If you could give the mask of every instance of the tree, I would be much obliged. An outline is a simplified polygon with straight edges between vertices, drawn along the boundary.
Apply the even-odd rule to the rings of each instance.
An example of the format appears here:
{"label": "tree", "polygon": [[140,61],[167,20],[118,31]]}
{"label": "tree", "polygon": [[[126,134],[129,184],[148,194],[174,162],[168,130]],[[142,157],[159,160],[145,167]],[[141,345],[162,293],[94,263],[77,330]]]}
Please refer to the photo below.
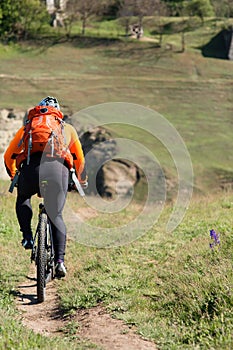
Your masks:
{"label": "tree", "polygon": [[218,0],[212,0],[212,4],[215,11],[216,16],[219,17],[226,17],[228,18],[233,17],[233,0],[222,0],[221,2]]}
{"label": "tree", "polygon": [[143,24],[143,19],[144,17],[149,15],[151,16],[155,14],[155,13],[157,9],[157,13],[161,7],[161,1],[159,0],[122,0],[119,13],[119,17],[123,18],[125,23],[126,33],[127,35],[128,33],[128,29],[131,17],[136,16],[138,19],[138,24],[141,29]]}
{"label": "tree", "polygon": [[189,16],[197,16],[201,19],[202,23],[203,25],[204,23],[204,17],[208,16],[212,16],[214,15],[214,11],[212,6],[210,2],[210,0],[191,0],[185,2],[185,9]]}
{"label": "tree", "polygon": [[134,3],[134,14],[138,17],[139,21],[139,26],[142,26],[143,18],[146,16],[150,15],[154,15],[156,9],[160,8],[160,0],[135,0]]}
{"label": "tree", "polygon": [[173,16],[179,16],[180,10],[182,8],[184,0],[172,0],[174,1],[166,0],[162,0],[162,1],[166,6],[170,15]]}
{"label": "tree", "polygon": [[143,17],[147,15],[153,15],[157,7],[160,2],[160,0],[122,0],[121,3],[120,12],[120,16],[127,16],[125,17],[137,16],[139,21],[139,26],[142,26]]}
{"label": "tree", "polygon": [[[18,1],[20,5],[19,13],[20,19],[16,28],[18,33],[19,38],[21,37],[26,39],[29,34],[33,32],[38,33],[44,24],[48,24],[49,16],[44,5],[43,6],[39,0],[18,0]],[[21,36],[20,34],[21,31]]]}
{"label": "tree", "polygon": [[72,19],[73,21],[79,17],[82,23],[82,35],[85,35],[86,28],[87,22],[90,17],[94,15],[98,15],[104,7],[107,1],[101,0],[68,0],[67,5],[67,12],[68,20]]}
{"label": "tree", "polygon": [[69,0],[66,5],[66,10],[65,21],[64,21],[67,37],[71,36],[70,35],[71,29],[74,22],[78,20],[78,17],[79,15],[77,11],[77,4],[76,0]]}
{"label": "tree", "polygon": [[7,40],[16,39],[14,40],[26,39],[30,33],[38,31],[44,23],[48,21],[48,16],[45,5],[40,2],[40,0],[20,0],[16,1],[6,0],[0,0],[0,38],[9,41]]}
{"label": "tree", "polygon": [[130,17],[134,15],[133,2],[134,1],[127,0],[123,0],[120,5],[119,12],[119,16],[121,19],[125,28],[125,35],[127,36],[128,34],[130,21]]}
{"label": "tree", "polygon": [[167,15],[168,11],[167,5],[164,2],[160,1],[156,3],[158,4],[157,5],[155,13],[156,17],[156,21],[159,35],[159,46],[162,46],[163,35],[164,31],[164,27],[162,19],[163,16]]}
{"label": "tree", "polygon": [[177,7],[177,15],[182,18],[183,16],[183,19],[180,24],[178,32],[181,33],[181,52],[185,52],[186,46],[185,34],[190,28],[189,20],[188,22],[184,17],[185,9],[184,2],[180,2]]}
{"label": "tree", "polygon": [[110,19],[116,19],[120,10],[122,0],[107,0],[103,10],[103,15],[106,19],[106,17]]}

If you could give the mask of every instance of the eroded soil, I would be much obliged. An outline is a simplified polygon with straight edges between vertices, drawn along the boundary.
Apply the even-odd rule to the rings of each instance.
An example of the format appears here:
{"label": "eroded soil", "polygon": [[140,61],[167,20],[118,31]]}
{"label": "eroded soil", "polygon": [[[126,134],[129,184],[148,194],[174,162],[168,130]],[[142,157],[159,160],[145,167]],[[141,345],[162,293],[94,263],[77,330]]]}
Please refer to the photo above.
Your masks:
{"label": "eroded soil", "polygon": [[[93,308],[78,310],[76,314],[72,316],[72,320],[78,325],[77,330],[77,334],[79,338],[87,340],[101,347],[106,350],[156,350],[155,344],[143,339],[131,328],[125,325],[122,321],[114,319],[107,313],[104,307],[101,305]],[[70,317],[65,317],[59,309],[59,300],[56,289],[56,281],[53,281],[48,284],[46,290],[46,299],[44,303],[37,303],[36,292],[35,267],[31,265],[29,273],[24,283],[21,283],[18,287],[19,292],[16,298],[17,307],[20,312],[20,316],[23,324],[35,332],[47,336],[58,335],[62,336],[67,324],[71,321]]]}

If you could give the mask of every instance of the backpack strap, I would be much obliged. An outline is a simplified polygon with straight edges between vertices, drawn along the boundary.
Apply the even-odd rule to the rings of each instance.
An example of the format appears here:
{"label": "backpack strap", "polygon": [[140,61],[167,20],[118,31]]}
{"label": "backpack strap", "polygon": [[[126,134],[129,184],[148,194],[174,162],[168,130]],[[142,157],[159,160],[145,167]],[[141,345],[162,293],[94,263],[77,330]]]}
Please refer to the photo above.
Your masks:
{"label": "backpack strap", "polygon": [[30,159],[30,155],[32,147],[32,132],[33,131],[29,130],[29,140],[28,144],[27,157],[27,165],[29,165]]}

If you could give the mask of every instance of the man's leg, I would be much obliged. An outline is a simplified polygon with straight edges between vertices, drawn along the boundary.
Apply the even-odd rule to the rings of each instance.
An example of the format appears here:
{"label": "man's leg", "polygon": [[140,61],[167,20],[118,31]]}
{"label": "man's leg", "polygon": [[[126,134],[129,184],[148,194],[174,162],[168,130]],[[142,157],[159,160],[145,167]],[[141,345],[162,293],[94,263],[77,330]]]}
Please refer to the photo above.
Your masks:
{"label": "man's leg", "polygon": [[31,197],[38,192],[39,167],[40,161],[40,157],[36,156],[33,156],[30,161],[29,165],[23,164],[20,170],[20,174],[19,179],[17,190],[16,211],[17,217],[19,223],[20,229],[23,234],[23,239],[22,244],[26,249],[30,249],[32,246],[32,238],[33,234],[32,233],[31,222],[33,214],[31,204]]}
{"label": "man's leg", "polygon": [[65,204],[68,187],[68,180],[69,172],[67,168],[60,162],[55,160],[56,161],[51,161],[45,162],[41,165],[40,174],[41,179],[48,180],[48,186],[46,190],[45,201],[45,206],[46,210],[51,222],[53,235],[55,254],[55,262],[64,262],[64,258],[66,246],[66,227],[62,216],[62,212]]}
{"label": "man's leg", "polygon": [[32,235],[31,222],[33,213],[32,212],[31,202],[30,197],[25,196],[21,195],[17,195],[16,206],[16,210],[17,218],[19,223],[20,229],[21,230],[23,234],[23,238],[28,241],[32,240]]}

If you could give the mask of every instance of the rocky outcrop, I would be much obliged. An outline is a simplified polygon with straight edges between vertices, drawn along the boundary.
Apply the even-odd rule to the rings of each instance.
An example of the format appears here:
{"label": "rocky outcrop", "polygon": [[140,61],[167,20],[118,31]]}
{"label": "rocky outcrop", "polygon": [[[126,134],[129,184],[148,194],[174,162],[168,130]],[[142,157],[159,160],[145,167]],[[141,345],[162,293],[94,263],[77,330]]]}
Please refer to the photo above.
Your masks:
{"label": "rocky outcrop", "polygon": [[97,194],[97,193],[103,197],[109,198],[113,198],[117,196],[125,196],[131,194],[133,187],[139,180],[141,176],[140,170],[138,168],[135,164],[127,160],[115,158],[117,151],[117,144],[109,131],[102,127],[97,127],[82,134],[80,138],[85,154],[89,179],[89,193]]}
{"label": "rocky outcrop", "polygon": [[15,134],[16,132],[22,125],[25,113],[26,112],[13,109],[1,109],[0,112],[0,119],[1,127],[0,125],[1,130],[0,135],[0,178],[5,179],[9,179],[9,178],[5,170],[5,168],[3,160],[3,155],[9,143]]}
{"label": "rocky outcrop", "polygon": [[141,177],[139,170],[135,164],[127,160],[121,159],[114,159],[109,161],[103,165],[97,174],[96,182],[97,188],[99,193],[102,197],[113,198],[117,196],[125,196],[133,194],[133,188],[140,179]]}

